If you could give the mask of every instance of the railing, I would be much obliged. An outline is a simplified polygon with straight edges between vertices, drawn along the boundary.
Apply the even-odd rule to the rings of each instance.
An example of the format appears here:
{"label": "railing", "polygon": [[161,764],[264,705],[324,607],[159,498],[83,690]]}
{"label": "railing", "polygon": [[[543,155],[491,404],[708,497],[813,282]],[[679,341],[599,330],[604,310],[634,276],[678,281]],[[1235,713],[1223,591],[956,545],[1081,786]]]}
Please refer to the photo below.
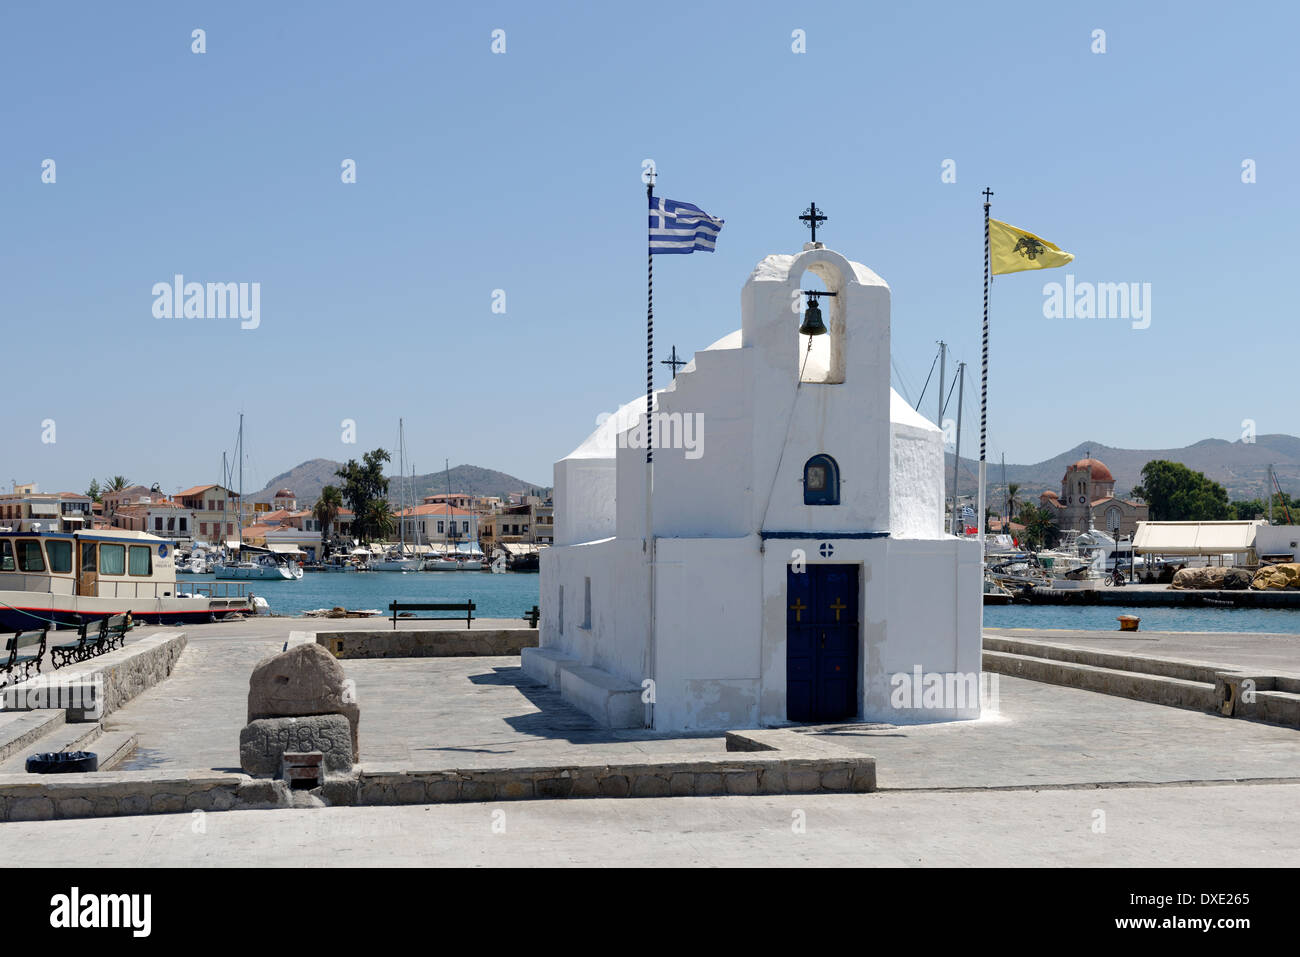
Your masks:
{"label": "railing", "polygon": [[[245,583],[205,581],[183,582],[126,582],[114,581],[110,582],[99,579],[97,583],[97,597],[126,598],[150,598],[157,599],[180,596],[184,586],[184,593],[210,598],[247,598]],[[107,594],[107,588],[112,585],[112,594]]]}

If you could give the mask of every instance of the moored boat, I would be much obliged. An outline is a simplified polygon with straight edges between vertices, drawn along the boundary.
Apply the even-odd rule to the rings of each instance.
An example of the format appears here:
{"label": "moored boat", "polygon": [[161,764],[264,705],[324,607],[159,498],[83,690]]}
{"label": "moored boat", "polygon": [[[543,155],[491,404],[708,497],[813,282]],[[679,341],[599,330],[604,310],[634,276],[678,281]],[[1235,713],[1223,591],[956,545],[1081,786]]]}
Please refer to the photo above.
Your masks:
{"label": "moored boat", "polygon": [[253,600],[239,588],[219,588],[207,583],[206,594],[184,593],[177,588],[173,543],[148,533],[117,529],[99,529],[76,532],[0,532],[0,629],[27,630],[49,623],[76,625],[87,619],[130,612],[135,620],[168,623],[209,621],[232,613],[254,613]]}

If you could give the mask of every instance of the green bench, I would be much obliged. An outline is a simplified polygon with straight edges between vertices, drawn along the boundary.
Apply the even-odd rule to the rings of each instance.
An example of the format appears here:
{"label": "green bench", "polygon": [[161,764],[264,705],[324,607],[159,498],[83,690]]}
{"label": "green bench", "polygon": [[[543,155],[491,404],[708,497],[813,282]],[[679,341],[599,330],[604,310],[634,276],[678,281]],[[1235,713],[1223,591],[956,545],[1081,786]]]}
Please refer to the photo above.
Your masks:
{"label": "green bench", "polygon": [[[407,620],[458,620],[463,617],[467,623],[467,629],[470,628],[476,606],[471,600],[464,603],[390,603],[389,609],[392,614],[392,623],[395,630],[400,611]],[[414,615],[409,613],[418,611],[456,612],[456,615]]]}
{"label": "green bench", "polygon": [[[5,643],[5,649],[8,653],[6,662],[0,672],[0,684],[10,684],[15,683],[14,675],[17,668],[22,667],[23,676],[21,680],[26,681],[30,676],[31,667],[35,664],[36,672],[40,674],[41,660],[46,648],[47,628],[22,632],[16,632],[9,637]],[[22,649],[29,649],[37,645],[35,653],[24,653]]]}
{"label": "green bench", "polygon": [[55,668],[61,667],[73,662],[85,661],[94,656],[124,645],[126,632],[131,628],[130,612],[83,622],[78,629],[77,639],[51,647],[51,658]]}

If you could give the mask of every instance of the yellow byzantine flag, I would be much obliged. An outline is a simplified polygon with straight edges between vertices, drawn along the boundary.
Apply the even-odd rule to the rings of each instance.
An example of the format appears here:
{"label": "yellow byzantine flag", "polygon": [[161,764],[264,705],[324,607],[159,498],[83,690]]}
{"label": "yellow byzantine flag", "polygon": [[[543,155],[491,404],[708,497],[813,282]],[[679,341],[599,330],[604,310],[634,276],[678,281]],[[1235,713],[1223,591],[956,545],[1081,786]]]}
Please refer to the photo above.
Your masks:
{"label": "yellow byzantine flag", "polygon": [[1056,245],[1020,228],[989,218],[989,234],[991,270],[994,275],[1027,270],[1043,269],[1064,266],[1073,260],[1073,254],[1063,251]]}

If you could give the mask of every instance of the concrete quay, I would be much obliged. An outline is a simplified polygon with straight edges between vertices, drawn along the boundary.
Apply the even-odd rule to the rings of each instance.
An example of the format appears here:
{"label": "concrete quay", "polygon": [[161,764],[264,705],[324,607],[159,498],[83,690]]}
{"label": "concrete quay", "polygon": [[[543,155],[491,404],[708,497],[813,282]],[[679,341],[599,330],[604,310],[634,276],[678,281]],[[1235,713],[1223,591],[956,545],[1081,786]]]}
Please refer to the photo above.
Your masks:
{"label": "concrete quay", "polygon": [[[1229,858],[1264,866],[1300,861],[1300,736],[1295,729],[1000,674],[996,707],[977,720],[901,726],[856,723],[680,737],[603,726],[524,673],[518,656],[342,659],[361,706],[361,762],[351,777],[331,778],[319,792],[291,792],[280,782],[249,777],[236,770],[249,673],[256,662],[290,643],[316,640],[314,629],[355,630],[368,622],[254,619],[188,628],[186,649],[165,681],[145,690],[104,720],[104,734],[134,735],[139,746],[118,771],[33,783],[30,776],[0,780],[1,840],[34,833],[55,859],[89,837],[95,863],[132,862],[149,846],[154,862],[304,864],[331,848],[371,864],[516,863],[522,850],[531,862],[618,863],[629,853],[645,853],[645,863],[910,863],[1223,864]],[[1015,632],[989,637],[1243,671],[1278,673],[1300,660],[1300,636]],[[487,825],[504,813],[519,841],[510,855]],[[806,815],[808,841],[789,841],[795,815]],[[1098,810],[1106,812],[1109,837],[1091,830]],[[87,795],[72,778],[97,778],[98,794]],[[412,847],[400,839],[423,828],[431,838]],[[209,839],[188,839],[202,814]],[[648,827],[661,828],[652,840],[637,836]],[[471,829],[453,840],[446,831]]]}

